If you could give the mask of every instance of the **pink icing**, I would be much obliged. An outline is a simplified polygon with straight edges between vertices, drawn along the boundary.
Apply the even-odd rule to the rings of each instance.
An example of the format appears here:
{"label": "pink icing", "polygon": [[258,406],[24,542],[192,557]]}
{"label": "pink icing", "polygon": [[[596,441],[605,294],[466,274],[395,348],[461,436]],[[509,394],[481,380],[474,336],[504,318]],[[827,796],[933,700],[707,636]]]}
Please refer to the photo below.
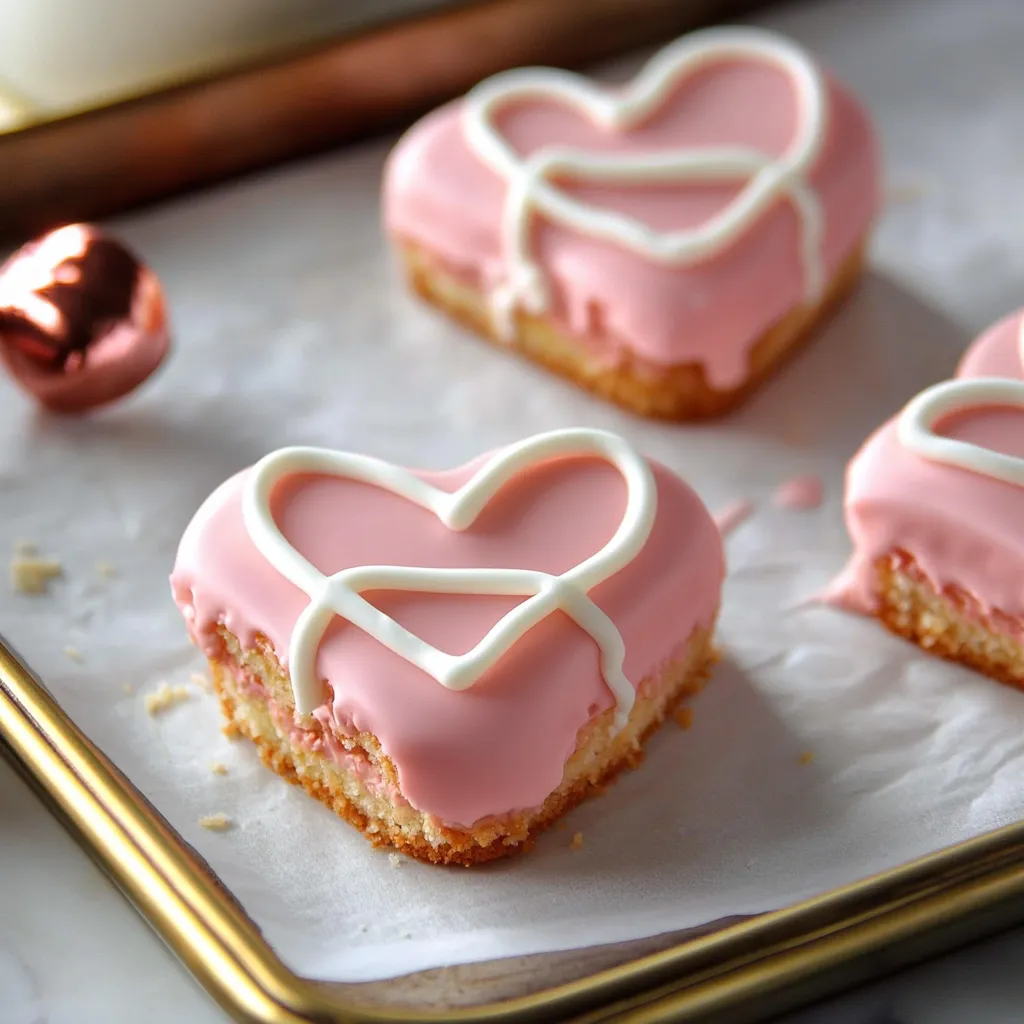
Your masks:
{"label": "pink icing", "polygon": [[[897,548],[908,552],[931,583],[939,589],[954,584],[973,597],[982,611],[998,610],[1014,618],[1024,616],[1024,535],[1020,527],[1024,513],[1024,489],[971,472],[927,461],[904,447],[898,439],[894,417],[869,438],[847,468],[845,514],[855,551],[845,571],[825,597],[845,607],[864,612],[873,611],[873,565],[878,558]],[[939,433],[1024,458],[1024,410],[992,406],[970,409],[947,417],[936,426]],[[1020,310],[991,327],[969,348],[956,372],[958,377],[997,376],[1024,379],[1018,344],[1021,319]]]}
{"label": "pink icing", "polygon": [[752,516],[755,510],[754,503],[747,499],[736,499],[725,506],[714,514],[714,521],[722,537],[726,538],[730,535]]}
{"label": "pink icing", "polygon": [[797,511],[813,510],[820,506],[824,497],[824,487],[820,478],[812,475],[795,477],[780,484],[775,491],[772,498],[773,504],[779,507]]}
{"label": "pink icing", "polygon": [[[712,387],[732,389],[748,375],[747,352],[760,335],[805,298],[805,272],[799,257],[799,220],[788,200],[780,200],[734,245],[705,262],[686,267],[662,266],[617,246],[593,240],[539,218],[535,221],[533,250],[553,287],[551,318],[593,348],[595,354],[615,361],[625,350],[654,369],[695,361],[703,364]],[[679,84],[660,112],[626,134],[602,131],[577,112],[545,101],[518,102],[497,119],[502,134],[524,155],[551,143],[600,151],[641,152],[686,146],[745,144],[775,155],[783,151],[795,132],[794,88],[785,71],[764,64],[731,60],[707,67]],[[463,135],[461,102],[439,108],[412,128],[396,146],[385,171],[383,216],[392,235],[422,246],[465,281],[488,290],[503,276],[500,228],[505,184],[470,151]],[[828,80],[826,138],[809,180],[822,202],[825,218],[823,257],[827,273],[832,274],[864,236],[880,203],[879,160],[874,134],[864,111],[842,87]],[[737,194],[738,186],[709,185],[618,187],[563,183],[564,190],[597,206],[626,212],[661,230],[700,225],[718,213]]]}
{"label": "pink icing", "polygon": [[[470,825],[486,817],[538,806],[557,787],[581,726],[614,703],[599,669],[596,643],[559,611],[532,628],[470,691],[450,691],[355,627],[335,619],[320,649],[318,667],[334,692],[329,706],[316,714],[375,734],[397,769],[403,795],[414,807],[452,825]],[[333,477],[285,477],[273,496],[272,512],[289,542],[326,575],[357,564],[535,568],[558,575],[601,548],[615,532],[625,506],[625,485],[615,468],[595,457],[583,456],[544,462],[503,486],[469,531],[450,532],[429,512],[376,487]],[[654,466],[659,501],[652,533],[637,558],[590,593],[619,629],[626,646],[625,674],[635,684],[657,670],[694,628],[713,623],[724,573],[722,545],[713,521],[693,490],[664,468]],[[173,593],[197,642],[211,647],[213,626],[221,622],[248,645],[262,632],[283,660],[296,619],[308,599],[269,565],[252,544],[242,521],[240,498],[245,472],[227,481],[206,501],[184,534],[172,578]],[[516,602],[514,598],[390,593],[367,595],[379,608],[441,650],[464,653]],[[437,487],[451,491],[468,479],[479,462],[452,471],[418,474]]]}

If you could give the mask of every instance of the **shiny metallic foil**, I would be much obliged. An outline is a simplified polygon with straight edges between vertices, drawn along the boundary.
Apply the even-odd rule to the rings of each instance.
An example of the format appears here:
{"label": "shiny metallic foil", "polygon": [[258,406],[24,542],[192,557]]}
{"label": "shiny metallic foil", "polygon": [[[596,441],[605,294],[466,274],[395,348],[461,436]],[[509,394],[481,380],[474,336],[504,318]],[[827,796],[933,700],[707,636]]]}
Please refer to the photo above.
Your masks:
{"label": "shiny metallic foil", "polygon": [[78,413],[116,401],[142,384],[159,366],[169,350],[169,334],[161,286],[153,273],[119,242],[90,225],[73,224],[58,229],[20,248],[0,270],[0,357],[16,381],[46,408],[61,413]]}

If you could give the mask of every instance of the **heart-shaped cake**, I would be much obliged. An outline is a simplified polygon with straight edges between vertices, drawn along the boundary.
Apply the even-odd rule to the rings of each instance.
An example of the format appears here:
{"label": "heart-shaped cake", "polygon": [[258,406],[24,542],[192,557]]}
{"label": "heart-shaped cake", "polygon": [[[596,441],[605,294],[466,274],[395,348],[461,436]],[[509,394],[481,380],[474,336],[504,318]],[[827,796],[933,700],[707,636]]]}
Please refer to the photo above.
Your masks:
{"label": "heart-shaped cake", "polygon": [[856,280],[866,236],[878,204],[878,156],[872,130],[861,107],[795,44],[775,34],[752,29],[724,28],[690,34],[660,52],[630,84],[611,88],[553,69],[515,69],[482,82],[464,98],[429,115],[402,138],[387,164],[383,197],[385,221],[416,291],[480,332],[641,413],[683,418],[719,413],[736,404]]}
{"label": "heart-shaped cake", "polygon": [[846,520],[854,546],[853,558],[830,592],[837,603],[878,617],[891,629],[934,653],[972,666],[997,679],[1024,689],[1024,534],[1019,526],[1024,519],[1024,311],[1018,311],[993,326],[970,346],[953,379],[928,388],[870,437],[848,466],[845,499]]}
{"label": "heart-shaped cake", "polygon": [[229,727],[253,739],[266,762],[357,825],[369,838],[432,862],[474,863],[510,853],[639,756],[643,739],[679,701],[699,688],[713,659],[712,632],[725,568],[717,527],[693,491],[667,470],[644,459],[620,437],[597,430],[563,430],[528,439],[455,470],[437,473],[406,470],[366,456],[308,448],[282,449],[222,485],[199,510],[182,539],[171,585],[193,638],[207,654]]}

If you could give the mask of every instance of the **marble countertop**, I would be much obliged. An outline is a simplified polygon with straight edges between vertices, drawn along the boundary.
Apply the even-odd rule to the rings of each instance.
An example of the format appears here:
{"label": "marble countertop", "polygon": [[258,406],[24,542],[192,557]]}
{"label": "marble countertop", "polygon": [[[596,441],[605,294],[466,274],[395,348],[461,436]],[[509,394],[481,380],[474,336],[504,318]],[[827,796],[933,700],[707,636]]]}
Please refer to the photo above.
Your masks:
{"label": "marble countertop", "polygon": [[[818,0],[775,9],[765,20],[811,46],[864,95],[882,122],[891,188],[908,193],[880,230],[873,261],[973,333],[1022,302],[1024,295],[1024,247],[1014,244],[1005,224],[1024,221],[1020,184],[1024,160],[1024,61],[1024,19],[1019,0]],[[0,1024],[116,1024],[189,1022],[205,1024],[227,1020],[10,769],[0,761]],[[787,1024],[1000,1024],[1024,1019],[1024,927],[788,1018]],[[962,230],[975,242],[969,267],[944,258],[941,230]],[[930,195],[926,204],[914,203],[918,192]]]}

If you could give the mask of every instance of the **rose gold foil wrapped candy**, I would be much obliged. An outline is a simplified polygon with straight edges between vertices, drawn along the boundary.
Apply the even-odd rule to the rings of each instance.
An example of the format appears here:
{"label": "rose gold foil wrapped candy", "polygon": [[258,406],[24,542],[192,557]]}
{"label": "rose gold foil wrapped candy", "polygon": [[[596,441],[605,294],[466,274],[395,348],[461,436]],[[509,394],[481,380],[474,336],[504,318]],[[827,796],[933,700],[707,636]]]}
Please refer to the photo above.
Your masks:
{"label": "rose gold foil wrapped candy", "polygon": [[170,347],[162,290],[156,277],[120,243],[93,226],[76,224],[62,227],[22,247],[0,269],[0,357],[18,383],[48,409],[65,413],[81,412],[113,401],[132,391],[156,370]]}

